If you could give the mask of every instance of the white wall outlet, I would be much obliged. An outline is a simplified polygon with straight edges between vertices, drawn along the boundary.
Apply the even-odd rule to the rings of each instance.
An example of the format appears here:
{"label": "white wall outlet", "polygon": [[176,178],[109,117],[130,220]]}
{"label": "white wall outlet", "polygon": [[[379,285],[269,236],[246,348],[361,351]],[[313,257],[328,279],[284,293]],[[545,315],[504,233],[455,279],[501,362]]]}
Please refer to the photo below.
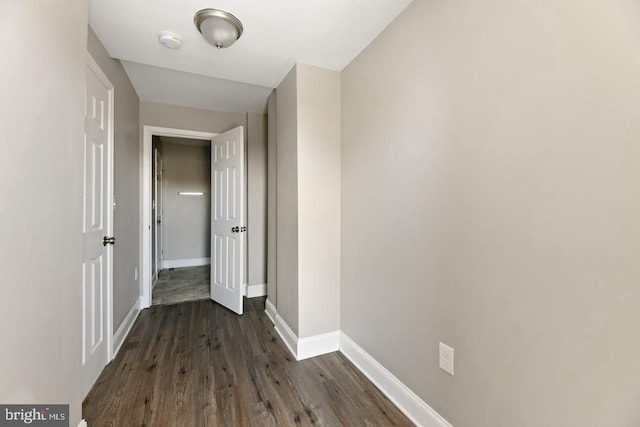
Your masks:
{"label": "white wall outlet", "polygon": [[439,365],[441,369],[442,369],[454,377],[454,349],[441,342],[439,344]]}
{"label": "white wall outlet", "polygon": [[135,268],[134,271],[134,280],[137,281],[138,279],[138,268]]}

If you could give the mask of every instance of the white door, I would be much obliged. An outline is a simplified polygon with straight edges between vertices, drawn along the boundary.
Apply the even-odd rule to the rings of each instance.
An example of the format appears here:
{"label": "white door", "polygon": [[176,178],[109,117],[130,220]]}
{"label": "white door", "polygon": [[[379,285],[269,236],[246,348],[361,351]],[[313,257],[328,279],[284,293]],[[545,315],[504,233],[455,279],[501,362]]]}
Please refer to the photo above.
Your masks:
{"label": "white door", "polygon": [[111,356],[111,324],[110,301],[112,258],[112,234],[113,214],[111,198],[112,192],[112,112],[113,88],[93,60],[89,57],[87,72],[87,88],[85,110],[83,196],[83,274],[82,278],[83,316],[82,364],[83,368],[83,396],[87,393],[96,380]]}
{"label": "white door", "polygon": [[212,199],[211,218],[212,222],[211,233],[211,298],[222,305],[239,314],[243,313],[244,246],[246,233],[245,214],[244,155],[244,131],[242,125],[229,131],[214,137],[211,144]]}
{"label": "white door", "polygon": [[155,232],[155,271],[159,274],[163,267],[163,224],[163,208],[162,185],[162,170],[163,164],[162,155],[157,149],[154,151],[155,173],[155,180],[154,182],[156,199],[155,202],[155,216],[154,220],[155,224],[154,228]]}

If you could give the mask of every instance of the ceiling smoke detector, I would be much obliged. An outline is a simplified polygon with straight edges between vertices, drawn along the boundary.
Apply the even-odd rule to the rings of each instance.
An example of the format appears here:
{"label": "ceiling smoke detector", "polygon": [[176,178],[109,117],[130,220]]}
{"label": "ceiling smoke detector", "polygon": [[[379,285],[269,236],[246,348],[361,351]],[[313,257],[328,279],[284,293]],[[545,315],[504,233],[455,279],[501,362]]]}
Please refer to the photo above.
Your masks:
{"label": "ceiling smoke detector", "polygon": [[203,9],[196,13],[194,17],[194,22],[198,30],[209,43],[219,49],[230,47],[235,41],[239,39],[243,32],[243,26],[240,20],[230,13],[216,9]]}
{"label": "ceiling smoke detector", "polygon": [[182,43],[181,38],[178,34],[166,31],[162,31],[159,36],[159,43],[168,48],[175,49],[179,49]]}

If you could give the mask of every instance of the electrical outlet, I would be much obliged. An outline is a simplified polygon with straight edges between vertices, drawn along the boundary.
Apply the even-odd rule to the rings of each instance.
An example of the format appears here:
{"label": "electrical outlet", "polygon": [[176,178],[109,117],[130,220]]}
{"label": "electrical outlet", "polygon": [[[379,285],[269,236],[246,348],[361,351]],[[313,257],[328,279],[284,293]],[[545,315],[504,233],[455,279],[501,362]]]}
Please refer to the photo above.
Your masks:
{"label": "electrical outlet", "polygon": [[454,377],[454,349],[441,342],[439,344],[439,365],[441,369],[442,369]]}
{"label": "electrical outlet", "polygon": [[138,268],[135,268],[134,271],[134,280],[137,281],[138,279]]}

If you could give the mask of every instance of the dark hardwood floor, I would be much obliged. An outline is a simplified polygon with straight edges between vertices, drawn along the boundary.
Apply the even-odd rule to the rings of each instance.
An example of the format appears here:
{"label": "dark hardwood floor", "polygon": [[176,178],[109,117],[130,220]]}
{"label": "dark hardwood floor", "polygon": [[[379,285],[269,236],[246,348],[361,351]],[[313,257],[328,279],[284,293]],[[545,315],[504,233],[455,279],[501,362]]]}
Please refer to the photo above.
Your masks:
{"label": "dark hardwood floor", "polygon": [[106,367],[83,403],[83,415],[90,427],[107,426],[279,426],[302,425],[339,426],[383,426],[412,424],[386,397],[339,352],[296,362],[281,341],[264,311],[264,298],[245,299],[245,315],[239,316],[210,301],[199,301],[151,307],[141,313],[115,360]]}

